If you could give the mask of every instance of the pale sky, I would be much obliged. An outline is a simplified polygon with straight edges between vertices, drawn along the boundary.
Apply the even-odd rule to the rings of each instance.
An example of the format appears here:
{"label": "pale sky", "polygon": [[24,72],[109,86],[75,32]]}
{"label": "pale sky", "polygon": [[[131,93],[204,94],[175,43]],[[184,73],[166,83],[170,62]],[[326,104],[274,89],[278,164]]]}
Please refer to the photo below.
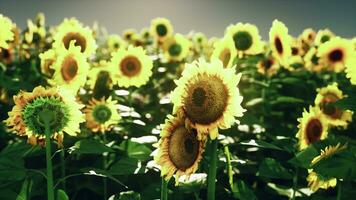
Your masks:
{"label": "pale sky", "polygon": [[159,17],[165,17],[171,20],[174,27],[175,31],[185,34],[192,30],[203,32],[207,35],[221,37],[226,27],[231,23],[244,22],[248,22],[257,25],[263,38],[267,38],[269,29],[274,19],[278,19],[284,22],[289,29],[291,34],[295,36],[299,35],[302,30],[310,27],[315,29],[326,28],[328,27],[338,35],[345,37],[352,37],[356,36],[356,0],[299,0],[295,1],[289,0],[178,0],[69,0],[0,0],[0,13],[9,17],[21,27],[25,27],[27,18],[34,18],[37,12],[43,12],[46,16],[46,23],[50,25],[55,25],[61,22],[64,17],[68,17],[75,16],[82,22],[87,25],[92,25],[95,20],[102,26],[105,26],[110,33],[122,33],[123,29],[132,28],[139,29],[149,26],[152,18]]}

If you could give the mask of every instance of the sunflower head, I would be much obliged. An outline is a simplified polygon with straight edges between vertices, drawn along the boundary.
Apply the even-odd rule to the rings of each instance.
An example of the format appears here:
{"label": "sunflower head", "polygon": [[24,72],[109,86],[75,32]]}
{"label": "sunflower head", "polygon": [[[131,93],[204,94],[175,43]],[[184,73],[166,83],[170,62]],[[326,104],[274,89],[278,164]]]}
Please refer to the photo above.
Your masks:
{"label": "sunflower head", "polygon": [[125,48],[126,46],[126,44],[124,40],[118,35],[110,35],[107,40],[107,45],[110,52],[116,51],[120,48]]}
{"label": "sunflower head", "polygon": [[277,59],[280,64],[281,65],[287,68],[288,68],[288,60],[291,55],[291,46],[292,38],[288,33],[288,28],[281,22],[277,20],[274,20],[271,28],[269,32],[269,39],[272,52],[273,56]]}
{"label": "sunflower head", "polygon": [[240,23],[235,24],[237,25],[231,25],[226,29],[225,34],[232,38],[234,42],[235,47],[240,56],[242,54],[247,54],[254,55],[260,53],[261,53],[262,49],[261,37],[260,36],[257,28],[255,25],[247,23],[246,24]]}
{"label": "sunflower head", "polygon": [[119,86],[126,87],[134,86],[139,87],[142,85],[146,84],[152,74],[153,63],[142,47],[137,47],[129,46],[127,50],[125,49],[120,49],[112,54],[112,57],[110,65],[113,76],[114,82],[116,82]]}
{"label": "sunflower head", "polygon": [[307,46],[311,46],[314,42],[316,36],[316,32],[312,28],[308,28],[304,30],[300,36],[300,39],[303,43],[309,45]]}
{"label": "sunflower head", "polygon": [[328,41],[332,38],[335,37],[335,34],[328,29],[322,29],[324,30],[319,30],[316,35],[315,40],[315,45],[319,46],[324,43]]}
{"label": "sunflower head", "polygon": [[74,41],[72,41],[68,49],[61,49],[57,54],[57,58],[52,67],[55,70],[53,80],[51,80],[51,84],[59,85],[68,89],[76,93],[79,89],[79,88],[85,84],[87,76],[89,69],[89,65],[87,61],[85,56],[80,52],[80,47],[74,45]]}
{"label": "sunflower head", "polygon": [[186,117],[187,122],[198,131],[199,137],[203,134],[210,132],[210,136],[214,139],[216,138],[216,131],[212,131],[219,127],[225,129],[230,127],[235,121],[235,117],[242,117],[244,110],[241,106],[242,98],[237,87],[241,74],[236,75],[234,69],[230,68],[224,68],[222,62],[219,60],[215,60],[208,63],[204,60],[200,59],[199,62],[194,62],[191,64],[186,64],[185,68],[180,79],[176,81],[177,87],[171,94],[171,99],[174,104],[173,113],[178,113],[178,115]]}
{"label": "sunflower head", "polygon": [[326,86],[327,87],[317,89],[318,94],[317,95],[315,101],[315,105],[319,107],[323,114],[331,125],[334,126],[339,126],[346,127],[348,124],[352,119],[352,115],[353,113],[349,110],[343,110],[332,105],[332,103],[333,103],[345,97],[345,96],[342,91],[338,88],[338,84],[337,83],[333,83],[333,84]]}
{"label": "sunflower head", "polygon": [[347,74],[346,73],[346,77],[350,79],[351,84],[356,85],[356,53],[354,53],[354,54],[346,63],[346,70],[345,70]]}
{"label": "sunflower head", "polygon": [[11,64],[14,60],[15,55],[14,46],[12,45],[8,45],[8,48],[0,48],[0,62],[5,63],[3,64],[7,65]]}
{"label": "sunflower head", "polygon": [[4,16],[1,13],[0,15],[0,48],[4,48],[7,49],[8,47],[8,42],[14,40],[14,34],[12,31],[13,26],[12,22],[9,18]]}
{"label": "sunflower head", "polygon": [[196,130],[185,127],[185,121],[186,120],[171,116],[169,116],[162,128],[161,134],[161,138],[159,142],[158,153],[155,157],[155,161],[161,166],[161,175],[165,177],[166,179],[170,179],[176,173],[176,184],[178,184],[179,177],[183,175],[187,175],[188,176],[195,172],[198,168],[198,165],[201,159],[205,144],[205,137],[201,140],[198,139]]}
{"label": "sunflower head", "polygon": [[91,99],[89,103],[85,109],[84,108],[84,112],[86,115],[87,127],[93,131],[94,132],[98,132],[105,133],[105,131],[109,131],[115,125],[116,125],[121,118],[117,110],[117,101],[113,100],[112,100],[110,96],[108,99],[102,98],[101,100]]}
{"label": "sunflower head", "polygon": [[83,27],[83,25],[74,18],[70,18],[72,19],[64,19],[64,21],[58,26],[57,31],[57,32],[54,36],[54,40],[53,47],[56,49],[69,49],[72,42],[74,42],[75,46],[80,48],[80,52],[86,57],[90,57],[95,51],[97,47],[97,46],[94,39],[92,31],[87,27]]}
{"label": "sunflower head", "polygon": [[151,21],[151,27],[150,29],[151,33],[158,42],[161,42],[170,37],[173,35],[173,28],[169,20],[165,18],[156,18]]}
{"label": "sunflower head", "polygon": [[353,46],[348,40],[337,37],[335,37],[320,45],[317,56],[320,57],[322,64],[324,64],[330,71],[341,72],[345,67],[345,63],[347,63],[354,53],[354,48]]}
{"label": "sunflower head", "polygon": [[319,61],[320,58],[317,55],[317,49],[315,47],[311,47],[305,55],[303,59],[304,59],[304,61],[305,65],[304,65],[306,69],[310,71],[314,71],[319,72],[324,69],[324,67]]}
{"label": "sunflower head", "polygon": [[175,34],[175,36],[171,38],[166,39],[163,44],[164,51],[165,53],[164,54],[167,60],[174,61],[180,61],[182,60],[188,55],[190,47],[190,41],[180,34]]}
{"label": "sunflower head", "polygon": [[309,112],[306,111],[308,110],[304,110],[302,116],[303,117],[298,119],[299,124],[298,126],[299,130],[296,135],[296,136],[299,140],[299,149],[302,150],[306,148],[311,144],[317,141],[322,140],[326,138],[328,134],[328,123],[327,121],[318,107],[309,107]]}
{"label": "sunflower head", "polygon": [[52,67],[55,61],[57,56],[55,50],[51,49],[40,54],[39,56],[41,60],[41,71],[42,73],[47,75],[51,77],[53,76],[54,72],[53,68]]}
{"label": "sunflower head", "polygon": [[21,92],[14,97],[15,106],[13,108],[9,113],[9,118],[5,121],[12,131],[19,135],[25,135],[29,138],[29,142],[36,144],[38,140],[45,137],[45,121],[48,120],[49,124],[49,129],[52,133],[52,137],[57,138],[65,132],[71,135],[75,135],[79,130],[79,123],[83,122],[84,118],[80,110],[82,106],[75,102],[75,98],[65,90],[61,88],[54,88],[46,89],[40,86],[35,88],[32,92]]}
{"label": "sunflower head", "polygon": [[232,67],[235,56],[236,58],[237,52],[235,46],[234,40],[230,37],[225,36],[224,38],[214,43],[214,50],[211,56],[211,60],[218,59],[223,63],[224,68],[228,68]]}
{"label": "sunflower head", "polygon": [[260,60],[257,64],[257,71],[262,74],[266,75],[271,76],[275,75],[278,71],[280,67],[277,61],[271,56],[269,56],[265,58]]}

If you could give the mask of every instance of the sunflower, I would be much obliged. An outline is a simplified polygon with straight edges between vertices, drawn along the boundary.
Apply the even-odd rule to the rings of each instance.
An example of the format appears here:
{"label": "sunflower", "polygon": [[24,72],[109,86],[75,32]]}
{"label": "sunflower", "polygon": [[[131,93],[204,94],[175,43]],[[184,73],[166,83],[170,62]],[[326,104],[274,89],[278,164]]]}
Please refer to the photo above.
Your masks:
{"label": "sunflower", "polygon": [[1,13],[0,15],[0,48],[4,48],[7,49],[8,47],[8,43],[6,42],[12,41],[14,38],[14,33],[12,32],[13,26],[12,22],[9,18],[4,16]]}
{"label": "sunflower", "polygon": [[136,38],[137,38],[137,34],[135,29],[127,29],[123,31],[123,36],[126,41],[131,42]]}
{"label": "sunflower", "polygon": [[350,80],[351,84],[356,85],[356,52],[346,63],[346,70],[345,70],[347,74],[346,75]]}
{"label": "sunflower", "polygon": [[173,36],[173,28],[169,20],[165,18],[156,18],[151,21],[151,25],[150,30],[152,35],[158,42],[162,42],[166,39]]}
{"label": "sunflower", "polygon": [[55,50],[51,49],[40,54],[39,57],[41,60],[41,71],[42,73],[47,75],[51,77],[53,76],[54,72],[53,68],[52,67],[54,63],[56,60],[56,54]]}
{"label": "sunflower", "polygon": [[53,63],[52,68],[55,70],[53,79],[52,84],[60,85],[74,92],[77,92],[79,88],[85,84],[87,76],[89,69],[89,65],[85,57],[81,52],[81,48],[74,45],[74,41],[72,41],[68,49],[62,49],[58,52],[58,56],[55,62]]}
{"label": "sunflower", "polygon": [[308,28],[304,30],[300,36],[300,39],[303,43],[309,45],[307,46],[311,46],[314,42],[316,35],[316,34],[315,30],[311,29],[312,28]]}
{"label": "sunflower", "polygon": [[139,87],[142,85],[146,84],[152,74],[153,63],[149,56],[147,56],[145,50],[141,47],[137,47],[129,46],[127,50],[123,49],[119,49],[118,51],[113,53],[110,66],[112,70],[114,82],[116,82],[119,86],[124,87],[134,86]]}
{"label": "sunflower", "polygon": [[74,45],[80,47],[80,51],[85,57],[89,57],[93,54],[94,54],[97,47],[91,29],[87,27],[83,27],[83,25],[74,18],[70,18],[72,19],[64,19],[64,20],[59,26],[57,32],[54,36],[54,41],[53,45],[54,49],[66,49],[68,50],[72,41],[74,41]]}
{"label": "sunflower", "polygon": [[107,42],[108,50],[111,52],[116,51],[120,48],[125,48],[126,46],[126,44],[124,40],[118,35],[111,35],[107,38]]}
{"label": "sunflower", "polygon": [[[337,179],[335,178],[327,178],[320,175],[315,172],[311,169],[312,170],[308,170],[309,174],[307,178],[308,184],[308,185],[314,192],[321,188],[323,189],[327,189],[330,187],[335,187],[337,183]],[[345,149],[346,149],[346,145],[341,146],[339,142],[336,146],[327,146],[323,151],[322,149],[320,154],[312,160],[311,164],[312,166],[314,165],[321,160],[326,158]]]}
{"label": "sunflower", "polygon": [[303,48],[303,45],[301,41],[294,38],[292,39],[291,48],[291,55],[294,56],[302,56],[306,53],[305,52]]}
{"label": "sunflower", "polygon": [[353,53],[354,53],[354,48],[352,44],[349,40],[343,39],[339,37],[335,37],[320,45],[317,56],[320,57],[321,61],[328,69],[329,70],[337,72],[341,72],[345,68],[345,64],[347,60],[351,58]]}
{"label": "sunflower", "polygon": [[0,62],[6,65],[7,65],[11,64],[14,60],[15,56],[15,53],[13,45],[8,45],[8,48],[0,48]]}
{"label": "sunflower", "polygon": [[195,172],[198,168],[199,163],[202,158],[202,154],[204,150],[206,138],[199,140],[195,129],[186,128],[184,119],[176,118],[178,117],[169,116],[166,120],[164,125],[162,125],[162,130],[160,134],[161,138],[158,143],[159,145],[157,154],[154,159],[161,167],[161,176],[164,176],[167,181],[175,174],[176,174],[175,180],[177,185],[180,176],[185,175],[189,176]]}
{"label": "sunflower", "polygon": [[268,57],[261,59],[257,64],[257,71],[262,74],[270,76],[275,75],[278,71],[280,67],[277,61],[275,60],[273,56],[268,56]]}
{"label": "sunflower", "polygon": [[108,131],[112,129],[114,125],[118,124],[118,123],[121,118],[117,110],[117,101],[113,100],[112,100],[110,96],[108,99],[103,98],[100,100],[93,99],[89,100],[89,103],[84,110],[84,112],[86,116],[86,126],[94,132],[98,132],[105,133],[105,131]]}
{"label": "sunflower", "polygon": [[315,105],[320,108],[320,109],[326,118],[330,125],[335,126],[340,126],[345,127],[349,124],[348,123],[352,121],[352,111],[348,110],[343,110],[332,105],[329,103],[333,103],[345,97],[345,96],[342,91],[338,88],[338,84],[336,82],[325,87],[317,89],[318,94],[317,95],[315,99]]}
{"label": "sunflower", "polygon": [[214,43],[214,50],[211,56],[210,60],[218,59],[222,61],[223,63],[224,68],[228,68],[232,67],[235,56],[236,58],[237,52],[235,46],[234,40],[230,37],[226,37],[226,35],[224,38]]}
{"label": "sunflower", "polygon": [[288,33],[288,28],[281,22],[277,20],[274,20],[271,28],[269,32],[269,36],[270,44],[273,56],[276,57],[281,66],[288,68],[288,60],[291,55],[291,46],[292,38]]}
{"label": "sunflower", "polygon": [[38,141],[42,141],[45,137],[45,129],[44,124],[40,121],[39,114],[45,110],[49,111],[54,115],[54,119],[50,125],[50,129],[53,134],[52,137],[57,140],[60,147],[63,139],[63,133],[66,133],[75,137],[79,131],[80,132],[79,124],[85,121],[84,115],[79,110],[84,106],[77,103],[73,95],[63,88],[52,88],[46,89],[42,86],[38,86],[31,92],[24,92],[22,91],[14,97],[14,101],[15,105],[12,110],[8,113],[9,117],[5,122],[10,130],[21,136],[27,136],[29,144],[36,145]]}
{"label": "sunflower", "polygon": [[313,107],[309,106],[309,112],[306,111],[308,110],[304,110],[302,117],[298,119],[299,124],[298,126],[299,130],[296,135],[296,136],[299,140],[299,144],[298,145],[300,150],[302,150],[306,148],[311,144],[317,141],[322,140],[326,138],[328,134],[328,123],[321,111],[318,107]]}
{"label": "sunflower", "polygon": [[328,29],[322,29],[324,30],[319,30],[316,35],[315,40],[315,42],[314,42],[316,46],[319,46],[324,43],[328,41],[332,38],[335,37],[335,34]]}
{"label": "sunflower", "polygon": [[200,138],[209,132],[211,139],[215,139],[217,136],[217,128],[227,129],[236,122],[235,117],[239,117],[243,116],[244,109],[240,106],[243,98],[239,93],[237,86],[241,77],[241,74],[236,75],[234,68],[224,68],[223,63],[219,60],[214,60],[209,63],[202,59],[201,59],[190,64],[186,64],[181,78],[176,82],[177,86],[171,95],[171,100],[174,104],[173,113],[178,115],[183,118],[186,118],[187,124],[198,130],[198,137]]}
{"label": "sunflower", "polygon": [[252,24],[246,23],[245,24],[241,23],[237,23],[236,25],[231,25],[226,29],[225,34],[232,38],[234,41],[235,47],[239,55],[246,54],[253,55],[261,53],[263,48],[261,41],[261,36],[260,38],[259,32],[256,26]]}
{"label": "sunflower", "polygon": [[312,170],[308,170],[309,172],[308,177],[307,175],[308,187],[314,192],[315,192],[321,188],[323,189],[327,189],[331,187],[335,187],[337,183],[337,179],[335,178],[326,178],[317,173]]}
{"label": "sunflower", "polygon": [[24,35],[25,41],[29,44],[35,43],[39,43],[42,39],[44,39],[46,35],[46,30],[44,26],[39,26],[36,24],[35,24],[30,20],[27,21],[27,26],[28,28]]}
{"label": "sunflower", "polygon": [[304,60],[305,65],[304,65],[307,70],[312,71],[320,72],[324,67],[320,62],[319,64],[319,57],[317,55],[317,49],[315,47],[311,47],[308,51],[303,58]]}
{"label": "sunflower", "polygon": [[167,60],[172,61],[182,61],[188,55],[190,47],[190,41],[180,34],[175,34],[174,37],[166,39],[163,44],[164,51],[164,55]]}

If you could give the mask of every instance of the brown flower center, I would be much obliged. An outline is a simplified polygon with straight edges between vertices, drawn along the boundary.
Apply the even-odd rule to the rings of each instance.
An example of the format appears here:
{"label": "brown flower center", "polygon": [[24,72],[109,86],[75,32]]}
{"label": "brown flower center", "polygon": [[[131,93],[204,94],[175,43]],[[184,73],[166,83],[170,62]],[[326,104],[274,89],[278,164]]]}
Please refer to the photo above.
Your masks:
{"label": "brown flower center", "polygon": [[226,68],[228,65],[231,58],[231,53],[229,49],[227,48],[225,48],[220,54],[219,58],[223,63],[224,68]]}
{"label": "brown flower center", "polygon": [[329,60],[332,62],[338,62],[343,60],[344,55],[342,50],[340,49],[336,49],[332,51],[331,51],[328,56]]}
{"label": "brown flower center", "polygon": [[336,95],[331,93],[326,93],[328,94],[325,94],[323,99],[321,103],[320,104],[320,108],[324,114],[328,115],[329,116],[334,119],[338,119],[341,118],[342,114],[342,110],[335,107],[336,106],[334,106],[330,104],[339,100],[339,99]]}
{"label": "brown flower center", "polygon": [[313,143],[319,140],[320,140],[321,135],[323,130],[322,124],[321,124],[320,120],[315,118],[316,119],[312,119],[307,123],[306,130],[306,136],[308,143],[309,144]]}
{"label": "brown flower center", "polygon": [[70,43],[73,39],[75,41],[74,45],[76,46],[80,46],[81,48],[81,52],[83,53],[86,49],[86,41],[85,37],[80,34],[81,33],[73,32],[69,32],[63,37],[62,41],[66,49],[69,49]]}
{"label": "brown flower center", "polygon": [[190,133],[186,128],[182,126],[183,127],[178,127],[175,129],[170,137],[169,142],[168,152],[170,159],[177,169],[185,171],[189,167],[193,166],[198,157],[200,144],[196,137],[196,133]]}
{"label": "brown flower center", "polygon": [[66,57],[62,64],[61,72],[63,79],[67,82],[69,82],[75,78],[78,72],[78,64],[76,60],[73,57],[69,56],[67,57]]}
{"label": "brown flower center", "polygon": [[194,82],[190,82],[186,90],[188,95],[184,99],[184,108],[188,118],[194,123],[203,124],[209,124],[214,122],[220,118],[223,114],[227,106],[229,96],[228,91],[225,85],[219,77],[213,76],[208,76],[205,74],[200,74]]}
{"label": "brown flower center", "polygon": [[266,58],[263,62],[264,69],[267,71],[268,70],[272,67],[273,63],[273,60],[269,58],[267,60]]}
{"label": "brown flower center", "polygon": [[127,56],[121,61],[120,65],[120,69],[123,75],[130,77],[132,77],[136,75],[140,72],[142,67],[140,62],[137,57],[133,56]]}
{"label": "brown flower center", "polygon": [[283,54],[283,46],[281,41],[279,37],[277,37],[279,36],[275,37],[274,42],[276,49],[278,53],[279,54]]}

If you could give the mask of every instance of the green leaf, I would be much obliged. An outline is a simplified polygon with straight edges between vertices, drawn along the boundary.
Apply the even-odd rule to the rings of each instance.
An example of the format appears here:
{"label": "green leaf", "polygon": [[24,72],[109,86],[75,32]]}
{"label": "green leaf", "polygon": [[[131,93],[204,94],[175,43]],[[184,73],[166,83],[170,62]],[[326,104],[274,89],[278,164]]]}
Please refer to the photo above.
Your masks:
{"label": "green leaf", "polygon": [[315,172],[316,172],[322,176],[328,178],[335,178],[347,180],[352,180],[356,179],[356,159],[355,155],[348,151],[343,151],[334,154],[322,159],[316,163],[312,166]]}
{"label": "green leaf", "polygon": [[234,184],[234,185],[232,189],[234,199],[235,198],[242,200],[255,200],[257,199],[252,190],[241,180],[237,180]]}
{"label": "green leaf", "polygon": [[145,169],[144,171],[145,167],[143,166],[142,166],[140,161],[134,158],[123,158],[112,165],[108,171],[109,174],[114,175],[124,175],[133,174],[144,173]]}
{"label": "green leaf", "polygon": [[97,140],[89,139],[85,139],[75,143],[73,153],[86,154],[101,154],[105,152],[114,152],[114,150]]}
{"label": "green leaf", "polygon": [[302,104],[306,102],[302,99],[297,98],[288,96],[280,96],[276,98],[276,100],[270,102],[270,104],[287,104],[285,103],[290,104]]}
{"label": "green leaf", "polygon": [[141,200],[141,197],[139,193],[132,191],[124,191],[126,192],[122,192],[118,195],[115,195],[115,196],[114,200]]}
{"label": "green leaf", "polygon": [[22,158],[18,158],[16,157],[12,158],[6,157],[0,157],[0,180],[7,180],[5,181],[14,180],[21,180],[25,178],[26,174],[26,170],[24,167],[24,162]]}
{"label": "green leaf", "polygon": [[26,200],[31,198],[26,195],[29,194],[31,190],[33,185],[33,181],[31,179],[27,178],[28,179],[25,179],[23,183],[20,191],[16,198],[16,200]]}
{"label": "green leaf", "polygon": [[282,149],[277,146],[266,142],[261,140],[251,140],[247,142],[241,142],[240,144],[242,145],[253,146],[262,148],[267,149],[279,150],[283,151],[283,149]]}
{"label": "green leaf", "polygon": [[300,152],[296,154],[296,156],[290,160],[288,162],[296,166],[304,168],[309,168],[311,162],[314,158],[315,157],[319,155],[319,154],[318,150],[313,146],[315,145],[309,145],[307,148]]}
{"label": "green leaf", "polygon": [[149,160],[151,157],[150,155],[152,152],[153,151],[144,144],[137,143],[130,140],[125,140],[127,141],[123,141],[120,145],[121,148],[126,150],[129,157],[137,159],[143,161]]}
{"label": "green leaf", "polygon": [[341,109],[347,110],[348,109],[354,111],[356,111],[356,97],[348,97],[341,99],[331,104]]}
{"label": "green leaf", "polygon": [[257,175],[260,176],[271,178],[284,179],[292,179],[293,177],[293,175],[285,168],[278,162],[275,159],[271,158],[265,158],[262,162],[259,167],[259,171],[258,171]]}
{"label": "green leaf", "polygon": [[69,198],[66,193],[66,192],[60,189],[56,191],[56,200],[69,200]]}

